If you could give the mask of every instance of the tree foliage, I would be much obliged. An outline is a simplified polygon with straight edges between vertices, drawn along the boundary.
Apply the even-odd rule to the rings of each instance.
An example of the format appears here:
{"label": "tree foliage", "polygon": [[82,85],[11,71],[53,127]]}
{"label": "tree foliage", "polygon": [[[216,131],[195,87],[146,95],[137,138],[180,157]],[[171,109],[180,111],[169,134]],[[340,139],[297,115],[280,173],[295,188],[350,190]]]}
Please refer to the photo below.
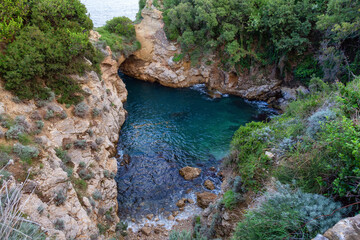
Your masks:
{"label": "tree foliage", "polygon": [[[0,55],[0,73],[5,82],[5,88],[12,91],[22,99],[38,98],[43,99],[47,97],[50,88],[58,95],[60,103],[75,103],[81,101],[81,90],[79,86],[67,76],[68,74],[81,73],[86,69],[90,68],[84,61],[84,56],[93,62],[96,59],[97,55],[95,50],[88,40],[89,31],[93,26],[92,22],[86,13],[87,11],[84,5],[78,0],[30,0],[27,2],[18,0],[12,5],[6,2],[4,3],[12,6],[7,8],[13,11],[11,15],[13,19],[22,19],[26,10],[29,10],[26,20],[26,24],[20,25],[16,32],[11,39],[9,34],[5,38],[8,43],[4,51],[4,54]],[[18,23],[25,23],[25,20],[19,20]]]}
{"label": "tree foliage", "polygon": [[[249,67],[256,62],[264,64],[284,61],[300,62],[302,53],[308,52],[315,56],[319,50],[323,49],[318,60],[323,69],[325,76],[329,75],[329,80],[334,80],[334,71],[336,76],[345,68],[350,68],[357,73],[358,69],[356,64],[352,64],[355,60],[355,56],[359,48],[359,1],[351,0],[332,0],[328,1],[312,0],[182,0],[164,0],[163,5],[165,29],[169,39],[178,41],[181,45],[183,53],[195,56],[200,51],[203,57],[208,53],[215,53],[221,58],[224,69],[236,70],[240,67]],[[322,41],[326,42],[330,49],[319,48]],[[356,52],[350,52],[355,46]],[[346,65],[345,57],[349,58]],[[308,73],[308,68],[303,70]],[[334,42],[340,42],[335,46]],[[308,75],[306,81],[310,80]]]}

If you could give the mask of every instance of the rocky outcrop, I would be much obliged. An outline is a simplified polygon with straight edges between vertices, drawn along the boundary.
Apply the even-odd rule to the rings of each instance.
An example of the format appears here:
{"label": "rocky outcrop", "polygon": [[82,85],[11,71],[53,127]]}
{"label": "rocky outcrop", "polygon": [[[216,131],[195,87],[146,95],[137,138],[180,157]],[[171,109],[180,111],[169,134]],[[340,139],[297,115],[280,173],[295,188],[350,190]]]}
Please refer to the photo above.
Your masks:
{"label": "rocky outcrop", "polygon": [[210,204],[216,200],[217,196],[216,194],[208,192],[204,192],[202,193],[197,193],[197,203],[199,207],[203,208],[207,208]]}
{"label": "rocky outcrop", "polygon": [[[101,65],[102,76],[98,76],[97,72],[88,72],[83,76],[73,76],[87,94],[84,102],[88,107],[88,113],[82,118],[74,115],[74,106],[69,107],[53,101],[43,102],[39,104],[33,101],[22,103],[16,103],[11,100],[15,98],[1,86],[0,91],[0,110],[13,118],[20,115],[24,116],[27,122],[34,122],[33,118],[44,121],[44,129],[36,136],[35,140],[41,153],[38,158],[31,166],[32,184],[36,186],[34,194],[24,194],[23,199],[30,198],[22,212],[29,216],[30,220],[39,224],[49,237],[62,240],[69,239],[105,239],[99,233],[98,224],[103,225],[107,236],[115,231],[115,225],[119,220],[117,216],[117,190],[116,183],[113,177],[117,172],[117,161],[114,157],[120,129],[125,120],[126,112],[122,106],[127,97],[127,92],[124,84],[117,74],[118,67],[117,61],[112,59],[112,52],[108,49],[107,56]],[[65,165],[56,153],[55,149],[67,149],[67,155],[71,158],[70,167]],[[90,177],[83,177],[80,172],[84,168]],[[64,222],[63,227],[56,227],[54,223],[58,221]],[[15,165],[21,166],[20,159],[15,159]],[[43,118],[49,112],[55,117]]]}
{"label": "rocky outcrop", "polygon": [[180,175],[186,180],[192,180],[200,176],[201,172],[201,169],[187,166],[188,167],[181,168],[179,171]]}
{"label": "rocky outcrop", "polygon": [[[266,66],[255,65],[243,70],[241,74],[234,71],[228,72],[224,71],[218,67],[220,61],[214,56],[210,56],[200,62],[195,66],[186,58],[178,62],[173,61],[174,54],[181,54],[179,45],[175,42],[168,41],[163,28],[164,24],[162,18],[162,13],[156,9],[151,4],[152,1],[148,1],[146,6],[142,12],[143,19],[140,24],[136,25],[136,36],[141,44],[141,49],[136,52],[125,60],[120,67],[124,73],[131,76],[145,81],[158,82],[164,86],[175,87],[188,87],[197,84],[205,84],[212,93],[216,90],[222,93],[227,93],[240,96],[248,99],[265,100],[272,100],[281,95],[280,86],[283,82],[278,78],[277,67],[272,65]],[[211,94],[217,96],[220,94]]]}
{"label": "rocky outcrop", "polygon": [[360,215],[357,215],[357,216],[344,219],[340,220],[336,225],[328,230],[322,235],[318,235],[314,240],[356,240],[360,239]]}

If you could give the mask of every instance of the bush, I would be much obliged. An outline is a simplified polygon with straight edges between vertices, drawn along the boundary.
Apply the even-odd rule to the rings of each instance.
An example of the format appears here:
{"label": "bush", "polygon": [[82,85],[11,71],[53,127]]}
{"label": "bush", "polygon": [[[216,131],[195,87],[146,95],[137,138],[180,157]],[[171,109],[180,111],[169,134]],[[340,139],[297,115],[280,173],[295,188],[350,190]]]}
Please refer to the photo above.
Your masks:
{"label": "bush", "polygon": [[23,126],[15,125],[13,126],[11,126],[9,130],[5,133],[6,138],[9,139],[19,139],[19,136],[25,132],[25,130]]}
{"label": "bush", "polygon": [[[245,219],[238,224],[233,239],[256,240],[260,239],[265,240],[288,239],[292,237],[302,239],[310,239],[320,233],[322,233],[339,221],[346,210],[340,210],[341,204],[337,203],[332,200],[320,195],[314,194],[304,193],[300,190],[291,190],[288,186],[278,184],[278,188],[276,193],[268,193],[264,202],[257,208],[251,210],[245,214]],[[339,210],[333,213],[334,210]]]}
{"label": "bush", "polygon": [[66,201],[67,197],[63,190],[60,190],[55,193],[54,201],[56,206],[60,206],[61,205]]}
{"label": "bush", "polygon": [[97,201],[100,200],[102,200],[102,195],[100,191],[99,190],[95,190],[93,194],[92,195],[93,199]]}
{"label": "bush", "polygon": [[80,102],[82,103],[77,104],[74,109],[74,113],[76,117],[77,116],[83,118],[85,117],[89,110],[89,107],[84,102]]}
{"label": "bush", "polygon": [[316,112],[308,118],[308,126],[306,131],[308,135],[314,138],[317,133],[321,130],[322,126],[324,126],[325,123],[336,119],[336,113],[330,109],[329,108],[325,108]]}
{"label": "bush", "polygon": [[101,110],[97,108],[93,108],[92,111],[93,118],[94,117],[96,117],[100,115],[101,114]]}
{"label": "bush", "polygon": [[0,169],[7,165],[7,164],[11,158],[6,152],[4,152],[0,151]]}
{"label": "bush", "polygon": [[123,36],[127,38],[134,38],[135,36],[135,28],[133,23],[129,18],[125,17],[114,17],[114,18],[106,22],[105,29],[106,30],[111,33],[114,33],[118,35]]}
{"label": "bush", "polygon": [[[5,82],[5,88],[12,91],[21,99],[29,99],[48,100],[52,90],[58,96],[61,103],[77,103],[81,101],[82,92],[79,86],[66,75],[71,74],[82,73],[87,69],[93,68],[85,63],[84,56],[91,61],[95,59],[95,51],[88,39],[88,32],[93,26],[91,21],[86,12],[85,6],[78,0],[64,0],[60,2],[53,0],[40,0],[26,4],[22,1],[15,1],[24,3],[29,14],[19,29],[15,39],[9,43],[0,58],[0,73]],[[22,15],[18,15],[20,16],[12,18],[19,20]],[[16,7],[21,7],[20,3],[16,3]],[[20,14],[22,11],[14,12]]]}
{"label": "bush", "polygon": [[16,143],[13,148],[13,152],[23,161],[30,161],[30,160],[39,156],[39,151],[36,147],[26,146],[21,145],[23,144]]}
{"label": "bush", "polygon": [[232,190],[227,190],[223,196],[222,202],[224,205],[226,209],[233,209],[236,204],[241,200],[241,196],[240,194],[235,192]]}
{"label": "bush", "polygon": [[78,148],[83,150],[87,148],[87,144],[86,140],[76,140],[74,143],[74,147]]}
{"label": "bush", "polygon": [[94,176],[93,172],[88,169],[81,169],[78,173],[81,179],[86,180],[90,180]]}
{"label": "bush", "polygon": [[57,157],[62,160],[63,163],[66,164],[71,162],[71,159],[67,152],[68,151],[66,151],[61,148],[56,148],[54,149]]}
{"label": "bush", "polygon": [[61,219],[56,219],[56,222],[55,220],[54,225],[55,229],[60,230],[60,231],[65,229],[65,224],[63,220]]}

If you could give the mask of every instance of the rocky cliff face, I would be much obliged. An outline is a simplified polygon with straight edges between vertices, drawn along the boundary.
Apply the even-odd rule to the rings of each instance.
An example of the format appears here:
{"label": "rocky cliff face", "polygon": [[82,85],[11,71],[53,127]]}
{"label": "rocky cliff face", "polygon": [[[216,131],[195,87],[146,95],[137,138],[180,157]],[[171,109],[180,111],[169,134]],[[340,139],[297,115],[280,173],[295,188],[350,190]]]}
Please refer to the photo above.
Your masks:
{"label": "rocky cliff face", "polygon": [[[39,223],[48,236],[53,236],[57,239],[89,239],[99,235],[98,239],[105,239],[99,233],[99,229],[103,230],[102,234],[109,235],[115,231],[115,225],[119,220],[117,216],[117,189],[114,177],[117,171],[117,162],[114,157],[120,129],[125,119],[126,112],[122,106],[128,95],[124,84],[117,74],[118,66],[116,61],[112,59],[110,49],[108,55],[101,65],[102,76],[100,78],[96,72],[88,72],[83,76],[73,76],[80,84],[82,88],[87,94],[84,103],[89,107],[83,117],[74,116],[74,105],[68,108],[53,101],[37,104],[33,101],[25,103],[14,103],[12,95],[1,87],[0,92],[0,114],[5,113],[13,118],[20,115],[25,117],[26,122],[33,124],[35,119],[44,122],[44,129],[34,138],[41,153],[37,160],[32,163],[30,171],[32,179],[26,188],[31,192],[35,187],[34,194],[24,194],[23,199],[30,198],[23,212],[29,216],[30,220]],[[67,149],[67,155],[72,159],[66,165],[55,151],[56,148]],[[16,172],[16,168],[20,168],[22,164],[19,159],[14,159],[14,165],[9,167],[9,171]],[[66,169],[73,169],[72,174],[67,174]],[[0,144],[4,141],[0,139]]]}
{"label": "rocky cliff face", "polygon": [[243,73],[237,74],[234,72],[226,72],[217,67],[219,60],[212,56],[195,66],[192,66],[190,61],[184,60],[177,62],[173,62],[174,55],[181,53],[178,43],[168,41],[163,28],[164,24],[162,18],[162,13],[152,6],[152,1],[147,1],[147,5],[142,12],[143,19],[140,24],[136,25],[136,37],[140,41],[142,48],[129,57],[122,63],[120,67],[123,72],[128,75],[145,81],[158,82],[164,86],[175,87],[188,87],[197,84],[205,83],[210,91],[216,90],[222,93],[227,93],[254,100],[272,100],[280,95],[280,86],[283,81],[277,78],[277,68],[273,66],[262,67],[258,66],[253,66],[249,69],[244,69]]}

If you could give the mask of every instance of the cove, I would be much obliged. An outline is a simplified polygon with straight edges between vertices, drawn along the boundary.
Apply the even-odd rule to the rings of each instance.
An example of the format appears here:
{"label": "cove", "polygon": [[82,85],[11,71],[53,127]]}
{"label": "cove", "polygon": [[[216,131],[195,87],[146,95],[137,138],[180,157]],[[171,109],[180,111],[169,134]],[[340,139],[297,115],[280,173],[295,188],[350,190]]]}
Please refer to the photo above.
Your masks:
{"label": "cove", "polygon": [[[158,84],[141,81],[119,73],[126,85],[128,92],[128,99],[124,106],[129,113],[120,133],[118,148],[118,173],[116,177],[118,189],[119,214],[122,219],[139,218],[151,213],[159,216],[163,212],[177,210],[176,202],[184,196],[197,192],[208,191],[202,186],[205,180],[210,179],[215,182],[216,188],[214,192],[219,192],[221,182],[215,171],[211,167],[218,168],[221,159],[229,153],[231,139],[234,133],[240,126],[254,119],[255,115],[266,112],[271,114],[272,110],[267,108],[265,103],[252,103],[236,96],[229,96],[218,99],[211,99],[204,90],[204,86],[200,85],[190,88],[181,88],[177,89],[165,87]],[[203,171],[200,177],[192,181],[185,181],[179,174],[179,169],[186,166],[200,167]]]}

